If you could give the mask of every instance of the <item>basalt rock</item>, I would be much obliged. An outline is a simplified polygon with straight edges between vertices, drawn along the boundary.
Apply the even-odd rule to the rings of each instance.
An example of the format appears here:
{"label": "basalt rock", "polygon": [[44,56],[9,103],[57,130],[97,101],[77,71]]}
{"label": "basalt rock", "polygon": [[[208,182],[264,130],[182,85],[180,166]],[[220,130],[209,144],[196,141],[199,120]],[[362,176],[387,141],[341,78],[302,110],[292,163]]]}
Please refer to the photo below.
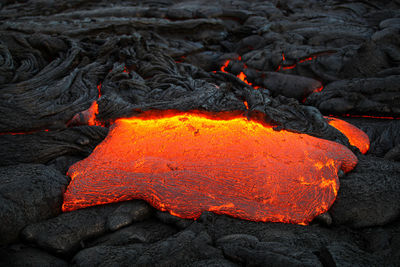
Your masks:
{"label": "basalt rock", "polygon": [[253,236],[241,235],[230,235],[222,237],[216,241],[217,247],[220,247],[227,258],[247,266],[259,266],[263,265],[274,266],[281,266],[285,265],[292,266],[322,266],[317,256],[311,252],[288,247],[281,243],[277,242],[259,242],[257,238]]}
{"label": "basalt rock", "polygon": [[400,214],[400,178],[400,163],[389,161],[382,159],[369,156],[359,156],[360,160],[354,171],[341,180],[341,187],[338,194],[337,199],[332,208],[331,213],[333,220],[336,224],[345,224],[355,228],[387,224],[397,219]]}
{"label": "basalt rock", "polygon": [[382,260],[370,254],[364,252],[358,248],[351,245],[347,243],[336,242],[327,246],[321,251],[320,256],[321,262],[326,266],[340,266],[351,265],[355,264],[361,266],[378,266],[382,264]]}
{"label": "basalt rock", "polygon": [[144,220],[146,221],[133,223],[132,225],[122,228],[116,231],[102,236],[98,238],[85,243],[85,247],[104,246],[119,246],[137,243],[152,243],[160,241],[173,235],[177,233],[177,230],[171,226],[160,222],[156,220]]}
{"label": "basalt rock", "polygon": [[397,117],[400,115],[399,94],[400,89],[399,84],[400,76],[394,75],[383,78],[358,78],[347,80],[343,80],[331,83],[326,86],[322,92],[318,92],[313,94],[308,98],[306,103],[315,106],[324,113],[337,114],[371,114],[385,116],[393,116]]}
{"label": "basalt rock", "polygon": [[148,217],[150,210],[150,206],[141,201],[132,201],[129,203],[119,203],[111,205],[100,206],[62,214],[49,220],[29,225],[24,229],[22,234],[25,240],[36,244],[43,249],[48,250],[54,253],[67,255],[74,252],[81,247],[87,239],[97,237],[109,231],[118,229],[134,221],[142,220]]}
{"label": "basalt rock", "polygon": [[26,267],[31,266],[56,267],[67,267],[68,263],[64,260],[56,257],[44,251],[35,248],[27,247],[23,245],[15,245],[11,248],[6,250],[0,251],[0,265],[3,266],[17,267],[26,266]]}
{"label": "basalt rock", "polygon": [[62,195],[70,179],[53,168],[37,164],[21,164],[13,166],[0,168],[0,213],[1,225],[0,223],[1,244],[6,244],[18,240],[20,232],[26,225],[42,221],[58,215],[61,211]]}
{"label": "basalt rock", "polygon": [[38,163],[45,164],[62,156],[73,156],[84,157],[89,155],[92,151],[105,137],[109,129],[96,126],[91,127],[87,126],[82,126],[56,131],[44,131],[28,134],[10,134],[0,135],[0,145],[2,149],[0,152],[1,161],[0,162],[0,166],[14,165],[21,163]]}
{"label": "basalt rock", "polygon": [[73,263],[77,266],[118,264],[120,266],[139,266],[148,265],[169,266],[188,265],[193,262],[203,260],[207,260],[212,258],[223,259],[222,252],[211,245],[212,241],[208,234],[204,232],[196,233],[188,230],[179,233],[162,241],[157,242],[149,245],[145,244],[137,244],[122,246],[98,246],[82,250],[73,258]]}

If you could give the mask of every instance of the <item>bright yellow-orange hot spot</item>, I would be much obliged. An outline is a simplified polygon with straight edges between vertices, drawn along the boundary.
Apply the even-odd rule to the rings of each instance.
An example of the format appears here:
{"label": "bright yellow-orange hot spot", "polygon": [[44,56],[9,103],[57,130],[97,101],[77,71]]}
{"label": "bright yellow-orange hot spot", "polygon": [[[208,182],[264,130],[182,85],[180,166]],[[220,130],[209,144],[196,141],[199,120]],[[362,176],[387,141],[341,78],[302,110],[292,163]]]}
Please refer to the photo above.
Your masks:
{"label": "bright yellow-orange hot spot", "polygon": [[207,114],[196,112],[184,113],[172,111],[145,113],[143,116],[117,120],[106,138],[89,157],[73,165],[67,173],[72,179],[64,197],[63,211],[69,211],[94,205],[133,199],[144,199],[156,208],[183,218],[198,218],[203,211],[209,211],[255,221],[288,222],[302,224],[308,223],[316,216],[326,211],[333,204],[339,188],[337,173],[340,169],[348,172],[358,163],[355,155],[346,147],[336,143],[302,134],[285,131],[274,131],[271,126],[252,120],[250,121],[236,113]]}

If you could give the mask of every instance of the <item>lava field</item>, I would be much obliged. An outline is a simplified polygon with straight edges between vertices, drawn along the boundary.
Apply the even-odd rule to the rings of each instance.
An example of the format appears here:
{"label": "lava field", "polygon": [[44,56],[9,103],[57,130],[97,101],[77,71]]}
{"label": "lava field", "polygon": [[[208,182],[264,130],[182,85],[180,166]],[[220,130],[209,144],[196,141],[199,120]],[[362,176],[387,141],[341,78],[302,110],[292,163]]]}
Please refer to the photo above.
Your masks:
{"label": "lava field", "polygon": [[268,1],[218,0],[181,1],[175,0],[98,0],[23,0],[4,0],[0,7],[0,266],[324,266],[400,266],[400,0],[358,0],[272,0]]}

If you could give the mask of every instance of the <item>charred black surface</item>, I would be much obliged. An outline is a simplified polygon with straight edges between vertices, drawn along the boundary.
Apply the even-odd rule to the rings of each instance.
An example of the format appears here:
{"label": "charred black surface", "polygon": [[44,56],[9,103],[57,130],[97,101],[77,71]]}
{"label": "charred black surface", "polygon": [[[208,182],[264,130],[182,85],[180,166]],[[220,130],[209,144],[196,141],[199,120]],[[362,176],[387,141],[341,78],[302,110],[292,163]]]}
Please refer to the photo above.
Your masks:
{"label": "charred black surface", "polygon": [[[400,120],[376,118],[400,118],[400,1],[350,1],[330,0],[216,1],[138,0],[116,1],[18,1],[8,0],[0,3],[0,231],[1,236],[0,265],[15,266],[30,264],[36,266],[103,266],[107,265],[214,266],[332,266],[351,265],[368,266],[397,265],[400,259],[400,186]],[[365,131],[371,140],[371,149],[365,157],[357,154],[360,162],[355,170],[341,179],[341,186],[336,203],[330,211],[309,226],[251,222],[205,213],[198,221],[185,220],[154,210],[142,201],[132,201],[80,210],[60,215],[62,195],[69,180],[65,173],[71,164],[89,155],[107,134],[109,125],[117,118],[130,116],[152,109],[223,111],[239,110],[273,123],[277,128],[305,133],[351,146],[346,137],[326,122],[323,115],[345,116],[347,120]],[[225,70],[220,68],[230,60]]]}

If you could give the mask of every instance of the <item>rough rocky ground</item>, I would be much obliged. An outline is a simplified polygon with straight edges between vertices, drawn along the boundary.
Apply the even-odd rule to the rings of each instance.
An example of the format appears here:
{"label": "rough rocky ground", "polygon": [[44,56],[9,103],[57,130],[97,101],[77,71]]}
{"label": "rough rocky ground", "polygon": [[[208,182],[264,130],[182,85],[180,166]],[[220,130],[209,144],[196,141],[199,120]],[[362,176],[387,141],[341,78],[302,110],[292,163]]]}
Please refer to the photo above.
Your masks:
{"label": "rough rocky ground", "polygon": [[[400,119],[400,70],[400,1],[279,0],[269,1],[179,1],[165,0],[143,1],[19,1],[5,0],[0,5],[0,241],[0,266],[119,266],[146,265],[173,266],[398,266],[400,259]],[[286,129],[336,141],[350,147],[358,156],[359,164],[353,172],[341,177],[341,186],[336,202],[328,213],[315,219],[309,226],[273,223],[256,223],[205,212],[197,221],[185,220],[155,210],[140,200],[94,207],[61,214],[62,195],[70,181],[65,172],[71,164],[86,157],[107,134],[107,128],[113,119],[151,109],[198,109],[210,111],[245,110],[244,100],[249,104],[248,115],[257,113],[280,129]],[[350,145],[346,137],[328,124],[322,115],[341,116],[367,133],[371,141],[370,151],[364,156]],[[97,120],[90,117],[94,100],[98,106]],[[247,83],[237,77],[243,71]],[[221,70],[228,59],[230,64]]]}

